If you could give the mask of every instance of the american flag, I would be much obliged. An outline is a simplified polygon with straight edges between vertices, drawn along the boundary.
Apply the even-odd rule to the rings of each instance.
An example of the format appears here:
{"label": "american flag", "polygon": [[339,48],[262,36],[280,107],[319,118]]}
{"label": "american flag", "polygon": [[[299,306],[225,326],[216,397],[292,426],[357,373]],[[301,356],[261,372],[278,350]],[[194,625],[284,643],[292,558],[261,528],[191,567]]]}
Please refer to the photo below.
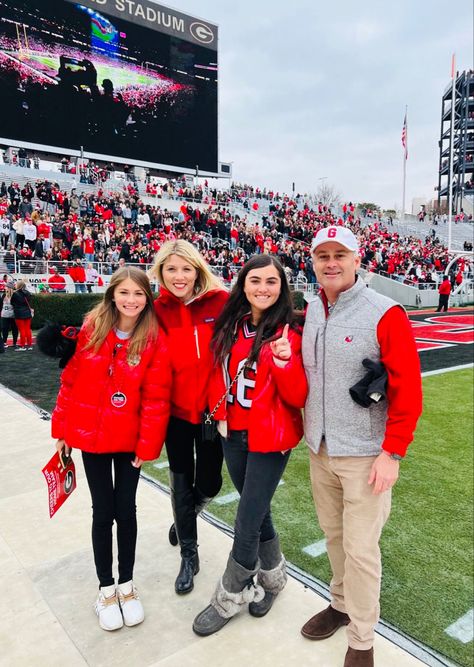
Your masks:
{"label": "american flag", "polygon": [[401,138],[403,149],[404,147],[404,155],[406,161],[408,157],[407,142],[407,114],[405,114],[404,123],[403,125]]}

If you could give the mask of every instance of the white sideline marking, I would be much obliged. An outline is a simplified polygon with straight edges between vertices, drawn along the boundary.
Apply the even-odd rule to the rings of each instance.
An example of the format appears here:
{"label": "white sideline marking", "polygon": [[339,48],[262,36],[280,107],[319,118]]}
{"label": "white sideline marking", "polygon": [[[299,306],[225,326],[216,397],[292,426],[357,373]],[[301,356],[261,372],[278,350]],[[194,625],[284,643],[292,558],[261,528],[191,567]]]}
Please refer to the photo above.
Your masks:
{"label": "white sideline marking", "polygon": [[239,499],[240,495],[237,491],[230,493],[220,497],[216,498],[214,502],[215,502],[219,505],[223,505],[228,504],[235,501]]}
{"label": "white sideline marking", "polygon": [[319,541],[309,545],[303,548],[302,551],[311,556],[316,558],[326,553],[326,538]]}
{"label": "white sideline marking", "polygon": [[447,628],[445,629],[445,633],[457,640],[458,640],[465,644],[473,641],[474,635],[474,609],[471,609],[465,614]]}
{"label": "white sideline marking", "polygon": [[157,468],[158,469],[164,469],[169,467],[169,462],[165,461],[167,462],[162,462],[154,464],[153,467]]}
{"label": "white sideline marking", "polygon": [[[229,504],[239,499],[240,498],[240,494],[236,491],[235,491],[228,494],[219,497],[214,500],[218,505],[224,505]],[[278,484],[278,486],[284,485],[284,481],[281,479]]]}
{"label": "white sideline marking", "polygon": [[454,371],[471,368],[474,366],[474,364],[470,363],[471,364],[467,364],[444,368],[431,371],[424,372],[421,374],[423,378],[424,377],[441,374]]}

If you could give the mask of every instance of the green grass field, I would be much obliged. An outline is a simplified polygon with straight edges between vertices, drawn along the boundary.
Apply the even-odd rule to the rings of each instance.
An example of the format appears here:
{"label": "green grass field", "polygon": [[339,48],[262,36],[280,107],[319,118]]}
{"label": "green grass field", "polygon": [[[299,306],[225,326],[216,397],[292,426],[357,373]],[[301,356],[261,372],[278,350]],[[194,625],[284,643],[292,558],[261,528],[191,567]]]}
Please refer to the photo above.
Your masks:
{"label": "green grass field", "polygon": [[[128,68],[122,63],[120,65],[107,65],[100,61],[94,62],[97,72],[97,79],[99,82],[107,78],[113,80],[114,84],[116,88],[123,88],[129,85],[156,85],[158,77],[153,75],[143,74]],[[52,77],[56,76],[59,68],[59,57],[51,55],[30,52],[26,55],[24,55],[19,59],[27,64]],[[18,55],[12,52],[13,57]]]}
{"label": "green grass field", "polygon": [[[394,490],[392,515],[384,531],[382,542],[384,573],[381,602],[383,619],[462,665],[472,667],[473,643],[464,644],[448,636],[443,630],[473,607],[473,370],[469,369],[424,378],[424,412],[419,424],[415,440],[401,466],[401,478]],[[331,574],[326,554],[314,559],[302,552],[303,547],[324,537],[316,521],[310,489],[307,448],[302,444],[293,453],[284,476],[284,484],[277,489],[273,504],[273,512],[287,560],[327,583]],[[53,407],[58,384],[59,372],[57,361],[49,360],[36,353],[17,353],[7,350],[6,354],[0,356],[0,381],[49,412]],[[222,507],[213,501],[208,510],[217,517],[232,526],[237,502]],[[153,464],[145,464],[144,471],[167,484],[167,471],[154,469]],[[221,496],[234,490],[226,473]]]}

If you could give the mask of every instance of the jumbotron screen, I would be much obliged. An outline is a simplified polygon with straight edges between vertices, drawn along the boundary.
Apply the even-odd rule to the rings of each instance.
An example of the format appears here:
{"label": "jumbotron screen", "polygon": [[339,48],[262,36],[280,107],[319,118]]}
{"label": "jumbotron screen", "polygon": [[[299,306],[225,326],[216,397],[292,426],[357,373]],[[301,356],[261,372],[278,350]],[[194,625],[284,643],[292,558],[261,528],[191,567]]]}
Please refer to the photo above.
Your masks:
{"label": "jumbotron screen", "polygon": [[82,4],[70,0],[0,0],[0,142],[78,156],[82,147],[86,157],[185,171],[194,170],[198,164],[200,173],[218,174],[217,112],[217,28],[214,24],[194,18],[148,0],[83,0]]}

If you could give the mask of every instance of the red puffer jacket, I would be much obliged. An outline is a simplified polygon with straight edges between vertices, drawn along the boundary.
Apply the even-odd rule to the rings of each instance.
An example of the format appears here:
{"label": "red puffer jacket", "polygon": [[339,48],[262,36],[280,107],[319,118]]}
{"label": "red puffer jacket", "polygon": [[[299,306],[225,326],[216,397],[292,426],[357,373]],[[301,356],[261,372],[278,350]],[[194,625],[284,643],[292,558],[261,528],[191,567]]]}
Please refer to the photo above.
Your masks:
{"label": "red puffer jacket", "polygon": [[86,276],[84,266],[74,265],[68,269],[68,273],[74,283],[86,283]]}
{"label": "red puffer jacket", "polygon": [[[306,375],[302,364],[301,347],[301,335],[290,329],[289,339],[292,350],[292,356],[285,367],[279,367],[275,364],[269,344],[264,344],[260,352],[257,363],[256,382],[249,416],[248,439],[248,451],[264,453],[287,450],[296,447],[303,435],[303,423],[301,411],[305,403],[308,389]],[[226,388],[224,368],[218,367],[212,373],[209,394],[209,404],[211,411],[221,398]],[[226,420],[226,401],[224,401],[214,416],[216,420]]]}
{"label": "red puffer jacket", "polygon": [[442,295],[449,295],[451,292],[451,284],[449,279],[445,280],[443,280],[438,290],[439,294]]}
{"label": "red puffer jacket", "polygon": [[161,286],[160,295],[155,301],[155,309],[160,325],[166,333],[173,373],[171,396],[171,415],[195,424],[200,423],[202,414],[208,403],[208,384],[213,362],[210,344],[215,322],[228,298],[228,293],[224,290],[212,290],[195,299],[186,305],[166,289]]}
{"label": "red puffer jacket", "polygon": [[[120,340],[112,330],[97,353],[84,349],[88,339],[87,332],[84,327],[80,331],[76,351],[61,375],[61,385],[56,406],[52,415],[52,437],[65,440],[68,446],[93,453],[135,452],[138,457],[144,460],[152,460],[158,457],[162,449],[169,417],[169,403],[171,383],[171,369],[164,335],[160,334],[156,341],[150,340],[141,355],[140,362],[133,366],[129,365],[126,357],[128,341]],[[116,405],[112,405],[112,396],[120,391],[127,397],[121,408],[120,401],[115,400]]]}

